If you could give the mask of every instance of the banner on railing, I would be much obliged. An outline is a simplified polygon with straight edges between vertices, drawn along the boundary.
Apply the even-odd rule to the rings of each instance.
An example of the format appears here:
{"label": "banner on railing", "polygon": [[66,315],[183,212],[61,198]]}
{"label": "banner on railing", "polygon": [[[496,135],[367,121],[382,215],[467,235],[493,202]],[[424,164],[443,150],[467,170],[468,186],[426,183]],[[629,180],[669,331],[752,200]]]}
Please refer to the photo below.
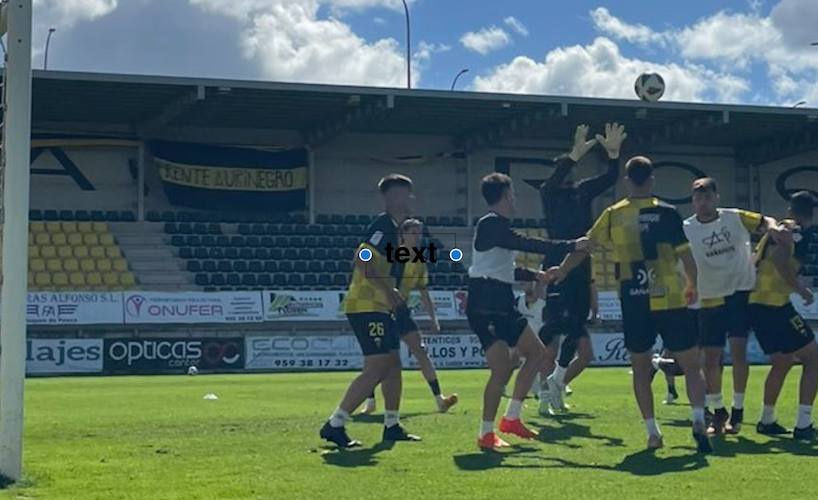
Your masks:
{"label": "banner on railing", "polygon": [[264,318],[262,313],[261,294],[257,292],[217,292],[209,293],[187,292],[168,293],[164,292],[126,292],[124,296],[124,319],[126,324],[164,323],[168,324],[179,323],[184,324],[207,323],[245,323],[262,322]]}
{"label": "banner on railing", "polygon": [[277,321],[281,320],[292,321],[315,321],[336,320],[342,293],[338,291],[263,291],[263,308],[265,321]]}
{"label": "banner on railing", "polygon": [[26,374],[33,375],[66,374],[101,373],[103,365],[103,339],[49,339],[31,338],[26,341]]}
{"label": "banner on railing", "polygon": [[77,325],[100,324],[122,324],[123,320],[122,293],[90,292],[34,292],[28,293],[27,314],[27,322],[31,325]]}
{"label": "banner on railing", "polygon": [[244,339],[240,337],[180,338],[113,338],[104,340],[104,354],[103,369],[105,374],[124,374],[185,373],[189,367],[194,366],[200,370],[211,371],[223,371],[240,370],[245,367],[244,348]]}

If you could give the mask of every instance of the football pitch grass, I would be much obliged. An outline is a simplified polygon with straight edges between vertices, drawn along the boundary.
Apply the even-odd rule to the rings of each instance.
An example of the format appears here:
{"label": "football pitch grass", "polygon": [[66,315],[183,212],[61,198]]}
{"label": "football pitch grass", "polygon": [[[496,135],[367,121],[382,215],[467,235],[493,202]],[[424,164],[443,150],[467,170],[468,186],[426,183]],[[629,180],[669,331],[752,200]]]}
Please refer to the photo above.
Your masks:
{"label": "football pitch grass", "polygon": [[[569,498],[808,498],[818,489],[818,445],[793,442],[790,437],[773,439],[755,434],[754,425],[760,411],[761,388],[767,367],[754,367],[748,392],[745,425],[740,435],[716,439],[714,455],[696,455],[690,435],[685,395],[675,406],[660,405],[665,388],[661,374],[654,383],[659,423],[665,435],[665,448],[654,454],[644,451],[645,431],[634,405],[627,368],[592,368],[573,384],[572,413],[558,418],[539,418],[535,401],[529,400],[523,417],[540,432],[540,440],[527,442],[509,436],[513,447],[500,453],[480,453],[476,448],[482,388],[488,373],[480,370],[440,372],[443,391],[458,391],[462,402],[446,415],[436,414],[427,385],[418,372],[406,372],[402,421],[409,430],[424,437],[423,443],[380,444],[381,414],[350,423],[349,434],[365,442],[363,448],[335,452],[318,439],[318,429],[336,405],[353,373],[277,374],[29,379],[26,386],[25,477],[20,484],[0,492],[0,498],[87,499],[149,499],[442,498],[485,499],[550,497]],[[789,428],[793,425],[799,369],[793,369],[778,406],[779,421]],[[206,393],[217,393],[219,400],[202,400]],[[730,387],[729,368],[726,372],[726,387]]]}

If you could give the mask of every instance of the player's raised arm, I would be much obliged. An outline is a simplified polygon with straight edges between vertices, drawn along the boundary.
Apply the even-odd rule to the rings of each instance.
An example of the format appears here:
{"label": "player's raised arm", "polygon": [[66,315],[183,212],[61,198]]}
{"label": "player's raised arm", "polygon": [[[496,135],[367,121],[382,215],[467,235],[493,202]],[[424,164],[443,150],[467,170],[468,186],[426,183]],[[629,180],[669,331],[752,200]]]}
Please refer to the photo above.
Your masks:
{"label": "player's raised arm", "polygon": [[542,195],[547,195],[548,193],[561,187],[571,170],[582,157],[596,145],[597,139],[587,139],[589,128],[587,125],[580,125],[575,129],[574,140],[571,151],[566,155],[558,157],[555,162],[556,169],[552,174],[541,186],[540,190]]}
{"label": "player's raised arm", "polygon": [[509,220],[505,218],[495,217],[484,221],[475,241],[475,248],[479,250],[488,249],[495,247],[530,253],[544,254],[555,249],[570,251],[587,248],[587,240],[583,239],[575,240],[549,240],[541,238],[527,236],[511,228]]}

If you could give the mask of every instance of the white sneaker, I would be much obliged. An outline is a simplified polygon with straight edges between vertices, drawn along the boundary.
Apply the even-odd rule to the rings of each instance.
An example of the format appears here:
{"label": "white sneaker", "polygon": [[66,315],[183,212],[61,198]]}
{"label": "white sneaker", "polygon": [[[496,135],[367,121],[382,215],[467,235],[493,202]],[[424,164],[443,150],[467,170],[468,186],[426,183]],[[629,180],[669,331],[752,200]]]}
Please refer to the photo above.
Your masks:
{"label": "white sneaker", "polygon": [[566,384],[565,387],[565,395],[567,396],[571,396],[573,393],[573,391],[570,385]]}
{"label": "white sneaker", "polygon": [[674,403],[677,399],[675,395],[671,393],[667,393],[667,394],[663,402],[663,404],[669,405]]}
{"label": "white sneaker", "polygon": [[560,385],[556,380],[552,374],[547,380],[551,405],[555,411],[563,412],[568,410],[568,408],[565,404],[563,399],[565,387],[564,385]]}
{"label": "white sneaker", "polygon": [[376,399],[370,399],[368,397],[359,413],[361,415],[373,415],[376,411]]}

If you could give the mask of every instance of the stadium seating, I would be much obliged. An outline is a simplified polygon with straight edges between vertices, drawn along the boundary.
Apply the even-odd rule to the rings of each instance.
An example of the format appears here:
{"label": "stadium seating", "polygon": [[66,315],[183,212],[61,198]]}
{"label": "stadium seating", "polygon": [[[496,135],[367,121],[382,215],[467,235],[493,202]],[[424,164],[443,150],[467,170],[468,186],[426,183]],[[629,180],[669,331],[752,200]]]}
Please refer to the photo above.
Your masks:
{"label": "stadium seating", "polygon": [[52,291],[111,290],[132,289],[136,287],[135,277],[129,270],[128,264],[109,229],[106,221],[121,220],[130,221],[132,213],[108,212],[74,212],[66,210],[40,212],[32,210],[33,217],[29,227],[29,289],[33,291]]}

